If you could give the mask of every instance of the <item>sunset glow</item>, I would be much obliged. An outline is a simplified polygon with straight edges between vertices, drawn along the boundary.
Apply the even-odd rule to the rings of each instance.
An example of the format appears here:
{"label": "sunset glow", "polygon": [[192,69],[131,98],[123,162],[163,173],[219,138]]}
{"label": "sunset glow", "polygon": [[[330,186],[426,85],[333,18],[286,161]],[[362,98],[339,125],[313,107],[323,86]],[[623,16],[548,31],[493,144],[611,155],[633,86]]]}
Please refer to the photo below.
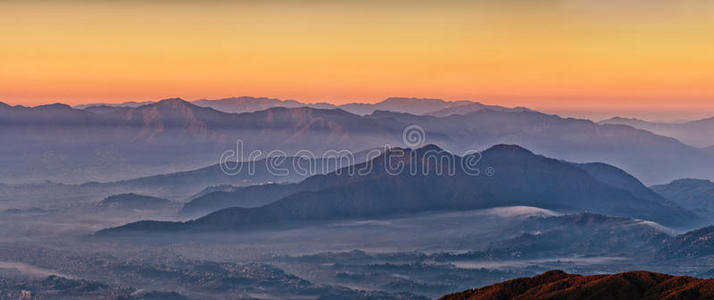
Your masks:
{"label": "sunset glow", "polygon": [[169,1],[25,1],[0,1],[0,101],[12,104],[34,105],[58,101],[73,104],[102,101],[118,102],[178,96],[190,99],[251,95],[337,103],[357,101],[372,102],[391,96],[438,97],[448,99],[470,99],[505,105],[523,105],[536,108],[587,109],[646,107],[650,109],[714,109],[714,2],[706,0],[664,1],[593,1],[578,0],[546,1],[409,1],[282,1],[181,1],[177,4]]}

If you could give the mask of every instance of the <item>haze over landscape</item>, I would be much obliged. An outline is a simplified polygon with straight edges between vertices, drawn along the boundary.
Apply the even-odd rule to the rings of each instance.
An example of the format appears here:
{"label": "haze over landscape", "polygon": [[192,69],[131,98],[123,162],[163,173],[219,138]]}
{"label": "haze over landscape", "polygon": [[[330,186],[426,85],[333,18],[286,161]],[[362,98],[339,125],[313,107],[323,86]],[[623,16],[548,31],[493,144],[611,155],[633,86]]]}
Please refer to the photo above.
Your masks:
{"label": "haze over landscape", "polygon": [[168,1],[0,0],[0,299],[714,299],[714,43],[714,1],[584,1],[578,0],[508,1],[297,1]]}

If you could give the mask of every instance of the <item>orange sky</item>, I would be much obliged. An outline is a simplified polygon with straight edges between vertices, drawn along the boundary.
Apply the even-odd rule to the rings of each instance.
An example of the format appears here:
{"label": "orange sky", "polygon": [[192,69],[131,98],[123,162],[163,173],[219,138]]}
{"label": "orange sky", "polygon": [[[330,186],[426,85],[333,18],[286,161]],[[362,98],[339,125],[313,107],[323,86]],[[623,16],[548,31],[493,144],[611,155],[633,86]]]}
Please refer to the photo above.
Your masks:
{"label": "orange sky", "polygon": [[714,0],[566,0],[382,1],[372,0],[324,1],[320,0],[236,1],[172,1],[160,0],[76,1],[0,0],[0,101],[14,104],[33,105],[58,101],[71,104],[155,99],[177,96],[189,99],[251,95],[339,103],[356,101],[373,102],[392,96],[438,97],[448,99],[472,99],[494,104],[519,105],[553,110],[645,109],[707,110],[714,113]]}

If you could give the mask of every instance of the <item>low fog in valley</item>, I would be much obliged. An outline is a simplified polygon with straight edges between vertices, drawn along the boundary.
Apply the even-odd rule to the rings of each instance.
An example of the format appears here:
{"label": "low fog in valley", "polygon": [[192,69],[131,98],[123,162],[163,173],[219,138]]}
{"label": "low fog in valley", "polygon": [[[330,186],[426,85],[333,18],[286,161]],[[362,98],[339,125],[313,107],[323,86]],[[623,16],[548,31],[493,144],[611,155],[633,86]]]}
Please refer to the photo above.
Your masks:
{"label": "low fog in valley", "polygon": [[[557,269],[576,274],[597,274],[641,270],[702,277],[714,277],[714,229],[708,227],[714,220],[714,185],[711,181],[714,152],[631,126],[562,118],[528,109],[429,99],[394,98],[375,105],[312,107],[271,99],[240,98],[191,102],[178,99],[124,106],[0,107],[1,137],[4,143],[0,190],[0,299],[433,299],[456,292]],[[298,157],[299,149],[321,154],[334,149],[331,157]],[[402,164],[419,172],[390,173],[390,163]],[[262,150],[263,156],[251,161],[236,152]],[[283,151],[284,159],[272,162],[265,154],[275,149]],[[358,175],[348,171],[364,169],[369,171]],[[301,164],[318,167],[302,170]],[[459,168],[451,170],[445,161]]]}

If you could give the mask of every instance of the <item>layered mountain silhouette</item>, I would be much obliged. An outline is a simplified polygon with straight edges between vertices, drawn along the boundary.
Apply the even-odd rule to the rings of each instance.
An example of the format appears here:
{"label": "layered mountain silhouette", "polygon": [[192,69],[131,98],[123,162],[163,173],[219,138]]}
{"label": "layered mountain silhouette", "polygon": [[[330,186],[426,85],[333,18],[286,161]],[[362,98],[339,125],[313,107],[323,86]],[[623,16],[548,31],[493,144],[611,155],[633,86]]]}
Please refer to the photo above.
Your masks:
{"label": "layered mountain silhouette", "polygon": [[[432,257],[438,261],[469,261],[502,260],[506,261],[551,258],[600,257],[629,257],[633,255],[640,257],[653,257],[673,238],[667,229],[655,223],[631,218],[614,217],[591,213],[572,214],[548,217],[538,216],[529,218],[511,228],[504,228],[501,232],[503,239],[489,243],[484,249],[460,253],[446,253],[436,254]],[[521,233],[513,235],[512,230]]]}
{"label": "layered mountain silhouette", "polygon": [[[417,98],[391,97],[376,103],[350,103],[338,105],[323,102],[315,103],[307,103],[289,99],[283,100],[274,98],[241,96],[219,99],[203,99],[190,102],[201,107],[209,107],[219,111],[230,113],[240,113],[260,111],[275,107],[294,108],[307,107],[321,109],[340,109],[354,114],[363,115],[370,114],[378,110],[383,110],[421,115],[428,114],[443,116],[454,114],[462,114],[479,110],[487,109],[501,111],[517,111],[528,110],[524,107],[510,108],[493,105],[487,105],[468,100],[448,101],[442,99],[426,98]],[[126,102],[119,104],[109,104],[99,103],[75,106],[75,108],[93,110],[102,107],[136,107],[154,102]]]}
{"label": "layered mountain silhouette", "polygon": [[382,125],[364,121],[361,117],[339,110],[324,110],[305,108],[273,108],[255,113],[231,114],[197,106],[180,99],[168,99],[138,107],[96,107],[80,110],[59,104],[31,108],[6,106],[0,107],[0,136],[9,145],[0,150],[7,161],[0,173],[0,178],[11,182],[22,179],[23,175],[37,180],[37,173],[49,179],[84,181],[107,181],[189,169],[217,162],[222,152],[236,148],[236,140],[244,140],[246,156],[252,151],[260,149],[264,155],[273,150],[295,153],[300,150],[325,151],[332,149],[363,150],[372,144],[379,146],[401,137],[401,129],[386,129]]}
{"label": "layered mountain silhouette", "polygon": [[[655,193],[643,193],[640,189],[641,185],[615,185],[599,180],[590,172],[574,164],[537,155],[521,147],[512,145],[497,145],[479,154],[459,157],[432,145],[418,149],[393,148],[372,160],[324,175],[312,176],[297,184],[289,185],[265,185],[241,189],[241,199],[258,198],[260,194],[276,201],[258,208],[235,207],[220,210],[197,219],[183,223],[144,221],[103,231],[103,233],[131,231],[178,230],[223,230],[290,222],[305,222],[360,218],[378,218],[434,211],[469,210],[503,206],[531,206],[561,211],[588,211],[611,215],[647,219],[674,226],[690,225],[697,220],[694,214],[667,201]],[[480,170],[461,167],[475,162]],[[633,179],[628,177],[614,182],[626,182]]]}
{"label": "layered mountain silhouette", "polygon": [[[181,199],[192,194],[191,200],[201,198],[210,193],[233,191],[241,186],[248,186],[269,183],[285,183],[298,182],[312,175],[326,173],[340,167],[365,161],[367,153],[359,152],[352,156],[316,158],[302,157],[287,157],[277,156],[266,158],[236,162],[237,161],[228,161],[222,166],[218,164],[192,170],[143,177],[106,183],[92,182],[81,184],[80,187],[109,190],[139,191],[176,199]],[[208,212],[223,208],[238,205],[219,206],[209,208],[202,208],[200,212]],[[227,185],[231,188],[224,188],[213,191],[211,187],[219,187]]]}
{"label": "layered mountain silhouette", "polygon": [[473,300],[516,299],[521,300],[560,299],[652,299],[714,299],[714,279],[701,279],[685,276],[674,276],[665,274],[643,271],[634,271],[608,275],[584,275],[569,274],[555,269],[531,278],[519,278],[480,288],[447,295],[439,299],[446,300]]}
{"label": "layered mountain silhouette", "polygon": [[667,199],[683,207],[702,214],[714,219],[714,183],[708,180],[696,179],[679,179],[667,184],[651,186],[651,189],[665,197]]}
{"label": "layered mountain silhouette", "polygon": [[612,217],[590,213],[579,213],[570,215],[542,218],[532,218],[522,225],[524,233],[517,237],[497,242],[489,247],[488,257],[502,257],[506,259],[520,258],[586,256],[607,256],[630,255],[637,252],[639,256],[652,255],[670,240],[670,236],[661,230],[661,226],[641,220],[619,217]]}
{"label": "layered mountain silhouette", "polygon": [[470,101],[447,101],[440,99],[418,98],[406,98],[392,97],[380,102],[372,104],[366,103],[351,103],[338,106],[339,108],[352,113],[360,115],[367,115],[380,110],[407,113],[417,115],[421,115],[430,113],[453,107],[474,103]]}
{"label": "layered mountain silhouette", "polygon": [[170,204],[169,200],[156,197],[142,195],[131,193],[127,193],[125,194],[121,194],[109,196],[98,203],[97,207],[104,209],[156,209],[163,208]]}
{"label": "layered mountain silhouette", "polygon": [[596,161],[603,162],[621,167],[639,179],[655,183],[670,181],[675,174],[690,174],[682,177],[697,177],[691,174],[709,174],[698,177],[710,179],[712,171],[704,169],[714,163],[708,151],[687,146],[672,138],[660,136],[624,125],[600,125],[587,120],[560,117],[533,111],[511,112],[484,110],[462,115],[453,115],[441,118],[380,111],[365,117],[382,122],[396,122],[421,125],[428,133],[433,132],[444,133],[450,138],[444,143],[438,143],[456,151],[467,149],[480,149],[500,143],[515,144],[521,145],[542,154],[577,162]]}
{"label": "layered mountain silhouette", "polygon": [[464,115],[475,112],[487,110],[491,111],[510,112],[521,112],[530,111],[530,109],[523,107],[508,108],[500,106],[492,105],[488,105],[476,102],[472,102],[470,103],[460,104],[455,104],[451,106],[427,113],[429,115],[439,117],[444,117],[452,115]]}
{"label": "layered mountain silhouette", "polygon": [[[484,149],[497,144],[518,144],[543,154],[576,162],[599,161],[618,166],[647,183],[660,183],[686,177],[714,178],[714,152],[687,146],[674,139],[660,136],[624,125],[599,125],[591,121],[559,117],[525,109],[498,109],[469,102],[461,105],[479,106],[477,111],[440,117],[379,110],[362,116],[339,109],[295,108],[276,107],[249,113],[226,113],[178,99],[167,99],[154,103],[136,107],[95,106],[81,110],[58,104],[31,108],[5,105],[0,106],[0,136],[8,146],[1,149],[3,168],[0,172],[0,181],[15,183],[38,179],[36,174],[41,174],[47,179],[66,182],[109,181],[173,172],[214,164],[224,150],[236,147],[236,140],[243,140],[246,151],[261,150],[265,153],[277,149],[290,153],[308,149],[318,154],[331,149],[357,151],[377,147],[403,145],[402,132],[406,126],[419,125],[425,130],[427,143],[435,143],[456,153]],[[412,100],[396,98],[385,101],[374,109],[392,109]],[[436,99],[422,100],[426,102],[455,107],[461,104]],[[415,114],[435,107],[427,105]]]}
{"label": "layered mountain silhouette", "polygon": [[391,97],[376,103],[350,103],[339,105],[335,105],[327,103],[306,103],[293,100],[284,100],[261,97],[235,97],[230,98],[211,100],[196,100],[191,103],[204,107],[209,107],[224,112],[235,113],[252,112],[277,107],[293,108],[306,107],[321,109],[340,109],[358,115],[367,115],[379,110],[406,113],[417,115],[423,115],[446,116],[454,114],[459,115],[482,110],[507,111],[525,111],[529,110],[523,107],[511,108],[494,105],[488,105],[477,102],[465,100],[449,101],[431,98],[417,98]]}
{"label": "layered mountain silhouette", "polygon": [[244,187],[230,187],[232,188],[216,191],[212,191],[196,197],[185,204],[182,208],[180,214],[188,216],[200,216],[223,209],[233,207],[241,207],[245,208],[258,207],[269,204],[287,196],[300,190],[298,184],[267,184],[265,185],[259,185]]}
{"label": "layered mountain silhouette", "polygon": [[143,101],[139,102],[135,101],[127,101],[129,102],[115,103],[93,103],[77,105],[73,106],[75,108],[80,109],[84,109],[98,107],[137,107],[154,103],[154,101]]}
{"label": "layered mountain silhouette", "polygon": [[[322,189],[327,185],[317,183],[297,184],[288,182],[296,182],[316,174],[325,174],[343,168],[364,162],[379,154],[383,150],[373,149],[356,153],[350,157],[334,158],[327,157],[308,161],[303,158],[287,157],[278,164],[273,164],[267,169],[268,161],[262,160],[251,163],[261,169],[254,175],[247,175],[248,163],[241,168],[247,171],[236,177],[245,178],[241,186],[219,187],[205,189],[192,197],[183,207],[180,213],[187,216],[198,216],[229,207],[256,207],[268,204],[298,191]],[[245,180],[256,181],[269,184],[257,184],[246,187]],[[287,171],[285,176],[280,176],[270,170],[281,169]],[[201,180],[201,176],[189,176],[189,180]],[[233,176],[226,175],[221,172],[224,178],[230,180]]]}
{"label": "layered mountain silhouette", "polygon": [[670,259],[697,258],[714,255],[714,226],[708,226],[679,235],[668,241],[668,243],[658,252],[658,256],[661,257]]}
{"label": "layered mountain silhouette", "polygon": [[209,100],[208,99],[192,101],[193,104],[203,107],[209,107],[219,111],[230,113],[240,113],[260,111],[275,107],[295,108],[302,107],[310,107],[330,109],[335,106],[327,103],[314,105],[299,102],[295,100],[282,100],[273,98],[259,97],[232,97],[223,99]]}
{"label": "layered mountain silhouette", "polygon": [[714,145],[714,117],[686,122],[669,123],[659,122],[652,122],[631,118],[616,117],[598,122],[601,124],[617,124],[628,125],[633,127],[650,131],[658,134],[675,138],[689,145],[700,147],[708,147]]}

